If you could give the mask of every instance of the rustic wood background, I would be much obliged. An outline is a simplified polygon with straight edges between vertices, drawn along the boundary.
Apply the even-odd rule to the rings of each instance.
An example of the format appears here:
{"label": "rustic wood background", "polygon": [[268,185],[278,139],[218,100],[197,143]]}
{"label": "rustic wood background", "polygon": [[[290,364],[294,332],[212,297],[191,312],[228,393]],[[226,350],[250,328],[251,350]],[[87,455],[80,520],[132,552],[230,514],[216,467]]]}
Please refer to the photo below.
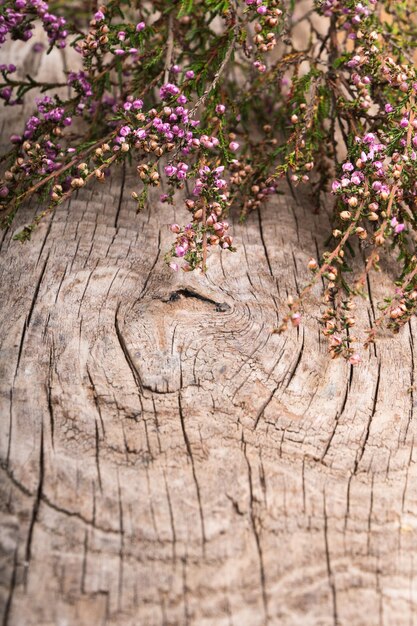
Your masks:
{"label": "rustic wood background", "polygon": [[[41,224],[28,245],[13,241],[13,234],[33,217],[36,205],[20,211],[12,229],[1,234],[1,541],[2,558],[0,596],[3,626],[176,626],[374,626],[411,626],[417,622],[417,502],[415,352],[415,321],[395,339],[383,338],[355,370],[342,361],[330,361],[312,307],[303,327],[280,336],[270,333],[283,313],[285,298],[307,280],[306,261],[322,249],[329,216],[312,214],[307,197],[280,196],[242,225],[233,224],[239,252],[211,256],[207,277],[171,272],[162,259],[171,239],[167,224],[187,218],[179,200],[175,210],[158,205],[156,192],[147,209],[137,217],[129,193],[138,186],[134,174],[126,170],[106,184],[84,190]],[[362,323],[372,324],[386,275],[372,277]],[[2,137],[23,123],[28,107],[3,113]],[[37,76],[50,75],[59,60],[55,55],[39,66]]]}

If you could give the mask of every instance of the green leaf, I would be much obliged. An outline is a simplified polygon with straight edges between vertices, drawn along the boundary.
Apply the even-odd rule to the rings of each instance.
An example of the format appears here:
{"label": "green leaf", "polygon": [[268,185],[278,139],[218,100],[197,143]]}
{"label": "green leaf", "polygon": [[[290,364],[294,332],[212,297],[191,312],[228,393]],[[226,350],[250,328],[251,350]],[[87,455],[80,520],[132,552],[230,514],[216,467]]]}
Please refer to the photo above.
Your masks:
{"label": "green leaf", "polygon": [[193,0],[182,0],[180,10],[178,14],[178,18],[180,18],[191,13],[192,12],[193,4]]}

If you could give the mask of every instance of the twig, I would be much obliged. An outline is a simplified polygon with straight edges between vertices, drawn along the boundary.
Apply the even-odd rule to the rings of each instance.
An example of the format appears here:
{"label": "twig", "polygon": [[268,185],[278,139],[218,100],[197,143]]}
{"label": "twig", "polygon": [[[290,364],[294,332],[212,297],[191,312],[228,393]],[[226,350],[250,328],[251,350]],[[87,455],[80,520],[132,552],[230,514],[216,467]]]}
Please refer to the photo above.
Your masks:
{"label": "twig", "polygon": [[168,30],[167,47],[165,60],[165,64],[164,83],[166,84],[169,78],[169,74],[172,64],[172,60],[174,45],[173,20],[173,13],[171,12],[168,19]]}
{"label": "twig", "polygon": [[238,33],[238,23],[236,20],[234,28],[234,33],[231,39],[224,58],[211,83],[197,101],[189,113],[189,117],[192,117],[193,115],[200,106],[205,103],[207,99],[210,94],[215,88],[229,61],[234,49],[234,45],[237,39]]}
{"label": "twig", "polygon": [[[365,201],[363,200],[359,205],[352,221],[346,230],[343,237],[337,246],[327,258],[325,262],[315,274],[312,280],[301,292],[299,296],[292,304],[292,308],[299,306],[306,295],[329,268],[333,260],[336,258],[351,234],[357,223],[360,217]],[[291,312],[284,317],[284,319],[279,328],[273,331],[280,333],[285,327],[291,316]],[[366,198],[367,184],[366,182],[365,191],[365,196]]]}
{"label": "twig", "polygon": [[[368,344],[372,343],[375,337],[377,328],[380,327],[385,318],[392,312],[395,307],[396,302],[387,307],[383,312],[374,322],[373,328],[369,331],[369,335],[368,339],[364,342],[365,348]],[[415,268],[411,271],[406,280],[402,285],[402,292],[403,294],[408,286],[412,281],[417,274],[417,263]],[[395,294],[392,300],[396,301],[403,296],[399,294]]]}
{"label": "twig", "polygon": [[[386,211],[386,216],[381,226],[375,235],[375,237],[379,235],[383,235],[388,222],[391,216],[394,199],[400,183],[395,183],[391,190]],[[405,149],[404,153],[406,156],[411,145],[412,134],[413,128],[413,122],[415,117],[415,113],[413,108],[414,104],[414,98],[410,98],[409,115],[409,123],[407,135],[407,140]],[[400,168],[400,175],[404,167],[404,163],[401,163]]]}
{"label": "twig", "polygon": [[203,231],[202,246],[203,250],[202,269],[204,275],[206,271],[207,251],[207,234],[206,225],[207,209],[205,199],[203,202],[203,212],[202,219]]}

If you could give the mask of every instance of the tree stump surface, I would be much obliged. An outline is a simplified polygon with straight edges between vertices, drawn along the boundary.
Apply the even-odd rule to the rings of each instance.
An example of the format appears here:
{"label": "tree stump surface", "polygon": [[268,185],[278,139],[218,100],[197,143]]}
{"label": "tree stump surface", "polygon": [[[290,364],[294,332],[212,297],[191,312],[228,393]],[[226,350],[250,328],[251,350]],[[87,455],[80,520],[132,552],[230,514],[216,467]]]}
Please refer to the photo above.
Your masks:
{"label": "tree stump surface", "polygon": [[[188,219],[179,197],[174,209],[159,204],[157,189],[143,213],[136,215],[129,193],[139,187],[133,172],[128,172],[81,192],[42,222],[27,245],[13,240],[14,233],[33,218],[38,206],[23,208],[9,231],[1,233],[1,396],[1,604],[3,626],[274,626],[410,626],[417,622],[417,470],[416,459],[415,320],[395,338],[383,338],[357,368],[329,359],[312,306],[304,315],[304,325],[281,335],[271,333],[285,313],[285,299],[308,281],[307,260],[321,250],[330,225],[326,214],[313,215],[307,197],[278,196],[243,224],[233,223],[238,252],[211,255],[207,276],[171,272],[163,258],[172,238],[167,225]],[[362,321],[372,324],[388,277],[383,273],[372,276]],[[14,111],[3,124],[2,134],[9,131]]]}

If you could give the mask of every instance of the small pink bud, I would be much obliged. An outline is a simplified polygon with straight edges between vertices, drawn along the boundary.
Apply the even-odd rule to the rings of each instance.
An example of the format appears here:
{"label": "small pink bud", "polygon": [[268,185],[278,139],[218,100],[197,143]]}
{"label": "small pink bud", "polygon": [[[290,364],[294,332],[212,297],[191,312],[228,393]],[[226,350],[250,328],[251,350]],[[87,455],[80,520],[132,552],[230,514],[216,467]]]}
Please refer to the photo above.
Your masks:
{"label": "small pink bud", "polygon": [[356,353],[354,353],[349,359],[348,363],[354,366],[358,365],[361,361],[361,357]]}
{"label": "small pink bud", "polygon": [[403,314],[403,310],[399,307],[395,307],[390,313],[390,317],[393,319],[395,319],[399,317]]}
{"label": "small pink bud", "polygon": [[293,313],[291,317],[291,322],[293,326],[293,327],[297,327],[300,325],[301,319],[301,314],[299,313]]}
{"label": "small pink bud", "polygon": [[180,231],[181,230],[179,225],[177,224],[172,224],[170,228],[171,232],[178,234]]}

